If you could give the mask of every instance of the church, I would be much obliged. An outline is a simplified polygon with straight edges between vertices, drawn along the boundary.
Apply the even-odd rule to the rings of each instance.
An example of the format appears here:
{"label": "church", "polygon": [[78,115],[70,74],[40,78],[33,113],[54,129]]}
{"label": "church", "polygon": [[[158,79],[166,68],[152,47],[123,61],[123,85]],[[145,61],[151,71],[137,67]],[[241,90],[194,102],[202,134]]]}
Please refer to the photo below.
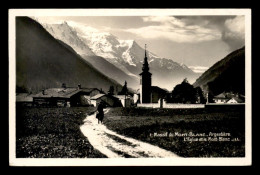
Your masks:
{"label": "church", "polygon": [[157,86],[152,86],[152,73],[149,72],[149,66],[147,54],[146,49],[146,44],[145,47],[145,55],[143,64],[142,71],[139,75],[140,75],[140,99],[139,99],[141,104],[148,103],[158,103],[158,100],[161,99],[165,98],[168,92],[169,91],[164,90]]}

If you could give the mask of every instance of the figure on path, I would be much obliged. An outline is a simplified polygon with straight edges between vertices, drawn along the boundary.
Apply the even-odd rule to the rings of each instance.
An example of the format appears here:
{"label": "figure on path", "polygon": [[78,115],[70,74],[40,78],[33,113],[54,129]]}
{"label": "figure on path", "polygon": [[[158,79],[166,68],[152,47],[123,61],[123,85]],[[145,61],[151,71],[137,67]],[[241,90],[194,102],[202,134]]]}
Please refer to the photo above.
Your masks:
{"label": "figure on path", "polygon": [[103,102],[100,102],[97,109],[97,114],[96,118],[98,119],[98,125],[100,121],[102,124],[104,116],[104,111],[103,110],[104,106]]}

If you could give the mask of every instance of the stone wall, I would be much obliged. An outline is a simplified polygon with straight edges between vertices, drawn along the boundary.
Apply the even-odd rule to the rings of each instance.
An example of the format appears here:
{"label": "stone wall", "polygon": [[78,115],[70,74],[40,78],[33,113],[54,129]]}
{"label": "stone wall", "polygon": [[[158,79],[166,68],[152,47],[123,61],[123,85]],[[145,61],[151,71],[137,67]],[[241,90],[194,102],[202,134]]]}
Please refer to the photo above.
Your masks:
{"label": "stone wall", "polygon": [[[166,103],[165,100],[162,100],[162,108],[174,108],[178,109],[189,108],[205,108],[205,104],[184,104],[170,103]],[[137,104],[137,107],[154,108],[160,108],[160,104],[161,102],[159,98],[158,103],[153,103],[141,104]]]}
{"label": "stone wall", "polygon": [[181,109],[186,108],[205,108],[205,104],[181,104],[167,103],[168,104],[163,104],[163,108],[176,108],[177,110],[177,108]]}
{"label": "stone wall", "polygon": [[160,104],[158,103],[147,103],[145,104],[137,104],[137,107],[141,107],[150,108],[159,108],[160,106]]}

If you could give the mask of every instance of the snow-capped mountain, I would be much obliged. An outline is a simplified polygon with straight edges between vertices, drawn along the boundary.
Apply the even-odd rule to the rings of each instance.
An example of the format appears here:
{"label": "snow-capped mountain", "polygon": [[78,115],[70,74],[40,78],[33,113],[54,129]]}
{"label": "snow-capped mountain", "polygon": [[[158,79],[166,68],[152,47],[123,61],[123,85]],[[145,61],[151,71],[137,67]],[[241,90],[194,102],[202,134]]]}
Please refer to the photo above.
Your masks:
{"label": "snow-capped mountain", "polygon": [[60,24],[54,24],[50,25],[46,24],[43,24],[43,26],[51,35],[60,40],[71,46],[78,54],[95,55],[92,51],[78,36],[76,31],[71,27],[66,23],[68,22],[64,22]]}
{"label": "snow-capped mountain", "polygon": [[80,84],[84,87],[92,88],[93,87],[107,91],[112,84],[115,88],[115,90],[121,91],[122,87],[120,84],[98,70],[89,63],[85,61],[69,46],[65,43],[54,38],[38,23],[30,18],[21,16],[16,18],[16,86],[27,90],[34,93],[50,87],[61,87],[61,83],[66,83],[68,86],[75,87]]}
{"label": "snow-capped mountain", "polygon": [[[64,42],[69,45],[80,55],[87,60],[87,57],[92,56],[97,56],[101,57],[121,70],[134,79],[139,83],[139,73],[141,73],[145,50],[141,47],[133,40],[122,40],[111,34],[107,32],[100,31],[92,27],[74,22],[69,21],[58,24],[42,24],[45,29],[54,37]],[[166,88],[170,90],[177,84],[181,82],[184,78],[188,78],[188,80],[192,83],[199,75],[195,73],[190,69],[186,65],[177,63],[170,59],[161,58],[152,53],[147,51],[148,60],[150,64],[150,70],[153,75],[153,85],[157,85],[161,87]],[[135,86],[134,88],[139,88]]]}

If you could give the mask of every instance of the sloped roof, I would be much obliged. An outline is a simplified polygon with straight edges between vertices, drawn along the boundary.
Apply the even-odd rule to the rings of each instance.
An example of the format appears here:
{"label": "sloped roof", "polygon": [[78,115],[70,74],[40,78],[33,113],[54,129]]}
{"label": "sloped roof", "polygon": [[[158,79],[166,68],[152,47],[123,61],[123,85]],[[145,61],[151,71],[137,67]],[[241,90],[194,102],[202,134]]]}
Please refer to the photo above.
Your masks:
{"label": "sloped roof", "polygon": [[83,92],[90,93],[94,90],[99,90],[97,91],[101,92],[99,89],[95,88],[81,88],[80,91]]}
{"label": "sloped roof", "polygon": [[17,94],[16,95],[16,102],[33,102],[33,95],[32,94],[24,93],[19,93]]}
{"label": "sloped roof", "polygon": [[[109,98],[116,100],[119,100],[120,98],[115,96],[115,95],[102,94],[98,94],[90,98],[92,100],[96,100],[104,96],[108,97]],[[120,94],[119,96],[121,96]],[[123,94],[123,96],[124,96],[124,95]]]}
{"label": "sloped roof", "polygon": [[[89,93],[93,91],[94,90],[102,91],[97,88],[90,88],[82,87],[78,90],[80,90],[83,92],[89,92]],[[75,88],[73,89],[77,88],[78,89],[78,87],[70,87],[69,86],[65,87],[68,89]],[[61,87],[60,89],[62,89]],[[64,88],[63,87],[63,89],[64,89]]]}
{"label": "sloped roof", "polygon": [[104,96],[106,94],[98,94],[96,95],[92,97],[91,96],[91,100],[95,100],[100,98]]}
{"label": "sloped roof", "polygon": [[222,93],[218,95],[213,98],[226,99],[227,98],[225,94],[223,93]]}
{"label": "sloped roof", "polygon": [[228,98],[232,98],[236,96],[235,94],[231,93],[227,93],[229,92],[225,93],[224,93],[227,99]]}
{"label": "sloped roof", "polygon": [[124,96],[126,95],[113,95],[113,97],[120,99],[130,98],[132,97],[128,95]]}
{"label": "sloped roof", "polygon": [[234,97],[229,100],[233,99],[239,103],[243,103],[244,101],[244,100],[238,97]]}
{"label": "sloped roof", "polygon": [[69,98],[73,95],[81,91],[81,89],[75,88],[51,88],[44,90],[44,94],[41,92],[33,96],[34,97],[46,97],[44,98],[54,97]]}
{"label": "sloped roof", "polygon": [[244,96],[243,95],[239,95],[227,92],[224,92],[214,97],[216,99],[230,99],[234,98],[236,101],[240,103],[244,101]]}
{"label": "sloped roof", "polygon": [[100,91],[99,89],[95,88],[80,88],[80,89],[77,87],[68,87],[64,88],[60,87],[62,88],[52,88],[46,89],[44,90],[44,94],[43,96],[42,92],[36,93],[38,94],[33,95],[33,97],[41,97],[45,98],[56,97],[65,98],[69,98],[74,95],[78,93],[79,92],[89,93],[90,94],[93,90],[97,90]]}

